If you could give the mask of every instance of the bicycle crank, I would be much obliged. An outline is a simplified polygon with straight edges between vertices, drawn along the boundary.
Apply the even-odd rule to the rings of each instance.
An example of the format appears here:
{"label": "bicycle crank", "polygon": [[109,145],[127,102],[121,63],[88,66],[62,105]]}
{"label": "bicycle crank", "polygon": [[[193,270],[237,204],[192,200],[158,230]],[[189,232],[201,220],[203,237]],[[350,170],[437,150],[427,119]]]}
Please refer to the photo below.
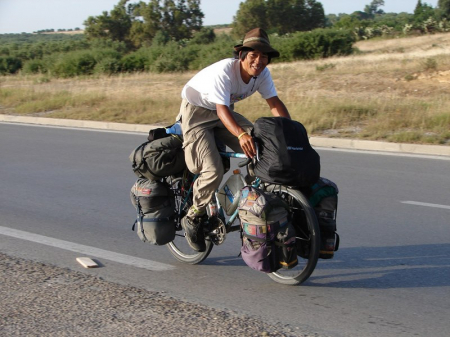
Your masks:
{"label": "bicycle crank", "polygon": [[209,230],[210,228],[209,234],[208,234],[211,240],[215,245],[219,245],[221,244],[225,241],[226,235],[226,228],[224,223],[220,218],[216,217],[210,217],[209,220]]}

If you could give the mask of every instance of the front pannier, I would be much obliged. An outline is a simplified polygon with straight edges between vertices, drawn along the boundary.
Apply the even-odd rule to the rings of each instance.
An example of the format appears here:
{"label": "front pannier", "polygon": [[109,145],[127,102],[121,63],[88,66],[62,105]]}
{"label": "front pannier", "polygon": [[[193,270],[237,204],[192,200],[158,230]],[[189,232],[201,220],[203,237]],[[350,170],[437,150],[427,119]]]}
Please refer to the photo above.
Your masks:
{"label": "front pannier", "polygon": [[290,269],[297,265],[297,257],[295,237],[295,231],[289,221],[289,215],[287,210],[287,206],[280,198],[275,195],[250,186],[246,186],[241,191],[241,196],[239,206],[239,215],[241,223],[242,235],[243,241],[241,251],[242,258],[248,266],[255,270],[267,273],[274,272],[281,268]]}

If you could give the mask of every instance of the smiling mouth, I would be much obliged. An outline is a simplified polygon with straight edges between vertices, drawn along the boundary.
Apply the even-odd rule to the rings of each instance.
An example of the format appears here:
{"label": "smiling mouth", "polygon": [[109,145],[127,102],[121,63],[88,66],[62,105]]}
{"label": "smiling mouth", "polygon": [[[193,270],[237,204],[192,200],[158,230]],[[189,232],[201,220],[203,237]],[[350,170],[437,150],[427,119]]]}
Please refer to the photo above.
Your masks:
{"label": "smiling mouth", "polygon": [[252,69],[256,72],[260,71],[262,68],[263,67],[257,66],[252,66],[251,69]]}

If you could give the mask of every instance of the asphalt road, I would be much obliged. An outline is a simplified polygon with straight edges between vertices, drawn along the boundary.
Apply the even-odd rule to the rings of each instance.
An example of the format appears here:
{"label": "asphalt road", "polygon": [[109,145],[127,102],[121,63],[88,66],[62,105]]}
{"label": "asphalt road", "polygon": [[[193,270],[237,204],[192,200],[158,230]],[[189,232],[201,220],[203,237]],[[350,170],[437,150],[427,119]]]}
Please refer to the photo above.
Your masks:
{"label": "asphalt road", "polygon": [[[151,291],[163,292],[179,300],[267,320],[272,323],[287,324],[295,336],[308,331],[323,336],[449,336],[450,290],[450,160],[446,158],[401,156],[319,149],[322,162],[322,175],[336,182],[340,188],[338,218],[338,231],[341,237],[341,247],[333,260],[321,260],[311,278],[301,286],[291,287],[277,284],[263,274],[250,270],[238,256],[240,241],[236,233],[229,236],[224,244],[214,249],[210,257],[202,265],[190,266],[176,262],[165,248],[142,243],[131,229],[135,213],[129,198],[129,191],[135,180],[128,157],[132,149],[145,140],[145,135],[6,124],[0,124],[0,252],[100,277],[104,280]],[[88,255],[102,263],[100,268],[87,270],[81,267],[74,258]]]}

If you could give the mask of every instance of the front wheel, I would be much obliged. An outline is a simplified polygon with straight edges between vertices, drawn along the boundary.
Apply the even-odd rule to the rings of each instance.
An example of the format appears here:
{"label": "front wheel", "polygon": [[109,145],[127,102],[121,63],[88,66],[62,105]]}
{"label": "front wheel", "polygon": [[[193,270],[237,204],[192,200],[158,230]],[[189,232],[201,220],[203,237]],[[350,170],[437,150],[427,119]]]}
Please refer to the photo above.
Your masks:
{"label": "front wheel", "polygon": [[184,232],[181,226],[181,220],[184,216],[189,208],[192,204],[192,192],[189,192],[190,181],[186,181],[186,177],[173,179],[169,182],[171,189],[175,196],[175,217],[176,235],[174,240],[166,245],[167,247],[176,260],[184,263],[193,264],[199,264],[207,258],[213,247],[213,243],[210,238],[206,235],[206,250],[203,252],[197,252],[190,247],[185,237]]}
{"label": "front wheel", "polygon": [[289,285],[295,285],[300,284],[307,280],[313,272],[318,261],[320,244],[320,231],[315,213],[308,200],[302,192],[288,187],[276,185],[270,185],[265,189],[276,194],[289,204],[291,221],[296,231],[296,239],[298,255],[298,262],[297,266],[289,270],[281,269],[275,272],[268,274],[270,278],[279,283]]}

